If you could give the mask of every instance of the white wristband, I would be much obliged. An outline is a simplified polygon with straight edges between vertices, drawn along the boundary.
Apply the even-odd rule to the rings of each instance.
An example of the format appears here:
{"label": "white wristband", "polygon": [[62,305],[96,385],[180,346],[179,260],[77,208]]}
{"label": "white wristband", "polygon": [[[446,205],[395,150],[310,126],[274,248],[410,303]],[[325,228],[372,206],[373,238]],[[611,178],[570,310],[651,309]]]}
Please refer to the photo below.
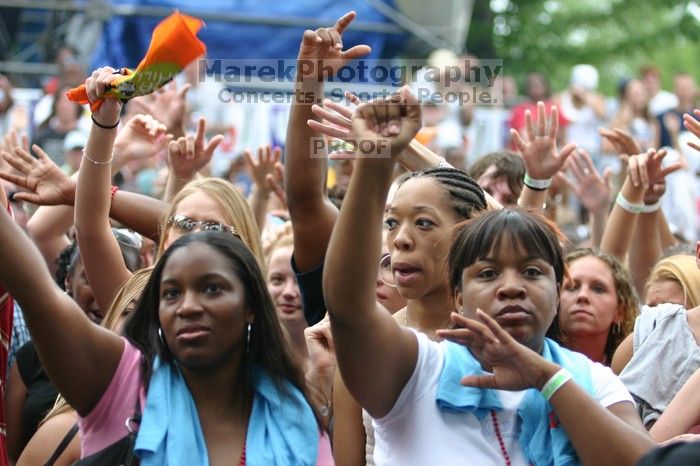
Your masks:
{"label": "white wristband", "polygon": [[524,177],[524,184],[530,188],[537,190],[543,190],[549,188],[552,182],[552,179],[536,179],[532,178],[526,173]]}
{"label": "white wristband", "polygon": [[571,374],[567,369],[561,368],[558,372],[553,375],[543,387],[541,390],[541,393],[548,402],[554,394],[566,383],[573,378]]}
{"label": "white wristband", "polygon": [[630,213],[635,214],[643,213],[646,206],[643,204],[635,204],[630,202],[623,196],[621,191],[616,198],[616,202],[619,206],[625,210]]}

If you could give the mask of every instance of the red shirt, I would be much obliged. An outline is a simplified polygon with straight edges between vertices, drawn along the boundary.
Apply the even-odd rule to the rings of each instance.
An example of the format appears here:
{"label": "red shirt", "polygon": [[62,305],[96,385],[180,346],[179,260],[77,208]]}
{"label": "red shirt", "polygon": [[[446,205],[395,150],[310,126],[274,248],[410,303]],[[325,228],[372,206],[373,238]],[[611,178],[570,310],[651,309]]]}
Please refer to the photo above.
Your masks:
{"label": "red shirt", "polygon": [[[535,126],[537,119],[537,102],[525,101],[517,105],[512,109],[509,121],[509,127],[519,132],[525,128],[525,114],[526,110],[530,110]],[[558,120],[560,133],[568,123],[568,121],[559,108]],[[544,101],[545,109],[545,115],[549,115],[553,101],[551,100]],[[509,138],[509,148],[512,150],[517,150],[512,141],[512,138]]]}
{"label": "red shirt", "polygon": [[[4,401],[5,387],[7,376],[7,370],[10,341],[12,330],[13,320],[14,302],[12,298],[1,285],[0,287],[0,396]],[[0,466],[8,466],[6,446],[6,423],[5,418],[4,403],[0,403]],[[11,209],[8,205],[8,212],[12,218],[13,216]]]}

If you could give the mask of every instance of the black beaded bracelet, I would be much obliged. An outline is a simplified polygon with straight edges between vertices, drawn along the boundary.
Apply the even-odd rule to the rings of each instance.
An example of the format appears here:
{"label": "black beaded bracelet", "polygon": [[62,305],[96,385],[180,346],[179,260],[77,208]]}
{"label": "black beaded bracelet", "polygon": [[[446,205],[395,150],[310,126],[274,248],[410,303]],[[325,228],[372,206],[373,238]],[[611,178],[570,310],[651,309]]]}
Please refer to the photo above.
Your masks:
{"label": "black beaded bracelet", "polygon": [[110,126],[104,125],[98,122],[94,117],[94,115],[91,115],[91,118],[94,124],[100,128],[105,129],[113,129],[117,128],[120,123],[120,121],[119,118],[115,124]]}

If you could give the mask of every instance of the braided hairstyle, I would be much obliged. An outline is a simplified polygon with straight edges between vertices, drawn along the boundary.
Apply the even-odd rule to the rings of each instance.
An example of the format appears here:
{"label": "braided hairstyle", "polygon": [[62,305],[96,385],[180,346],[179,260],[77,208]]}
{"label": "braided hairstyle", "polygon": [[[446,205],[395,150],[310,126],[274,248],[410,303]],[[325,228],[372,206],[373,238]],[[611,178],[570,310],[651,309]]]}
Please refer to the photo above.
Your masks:
{"label": "braided hairstyle", "polygon": [[427,178],[431,178],[436,180],[450,194],[450,203],[459,221],[471,218],[475,212],[484,211],[487,207],[486,199],[483,189],[465,172],[456,168],[446,167],[433,167],[410,173],[403,178],[399,183],[399,187],[405,183],[408,179]]}

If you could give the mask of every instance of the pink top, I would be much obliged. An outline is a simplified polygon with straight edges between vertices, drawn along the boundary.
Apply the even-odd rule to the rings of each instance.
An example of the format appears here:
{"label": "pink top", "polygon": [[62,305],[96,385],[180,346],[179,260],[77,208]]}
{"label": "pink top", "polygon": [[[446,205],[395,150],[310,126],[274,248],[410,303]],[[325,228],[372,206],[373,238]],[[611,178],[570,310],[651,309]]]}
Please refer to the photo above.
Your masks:
{"label": "pink top", "polygon": [[144,391],[141,381],[141,352],[126,339],[122,338],[125,344],[121,359],[112,379],[105,392],[97,404],[87,416],[78,420],[80,430],[82,451],[81,458],[88,456],[101,450],[127,435],[126,420],[133,415],[136,405],[136,395],[140,390],[141,398],[141,411],[145,406],[145,398]]}
{"label": "pink top", "polygon": [[[127,419],[133,415],[136,404],[136,394],[140,392],[141,408],[142,412],[146,402],[145,393],[141,378],[141,352],[126,339],[122,338],[125,343],[123,353],[116,371],[107,389],[93,410],[84,418],[79,418],[79,422],[82,449],[81,458],[97,452],[117,441],[128,434],[125,423]],[[329,437],[324,433],[319,440],[319,448],[317,466],[334,466]]]}

